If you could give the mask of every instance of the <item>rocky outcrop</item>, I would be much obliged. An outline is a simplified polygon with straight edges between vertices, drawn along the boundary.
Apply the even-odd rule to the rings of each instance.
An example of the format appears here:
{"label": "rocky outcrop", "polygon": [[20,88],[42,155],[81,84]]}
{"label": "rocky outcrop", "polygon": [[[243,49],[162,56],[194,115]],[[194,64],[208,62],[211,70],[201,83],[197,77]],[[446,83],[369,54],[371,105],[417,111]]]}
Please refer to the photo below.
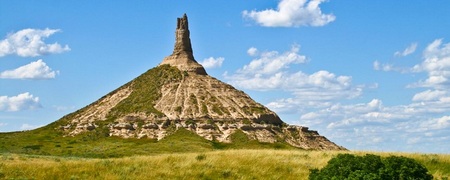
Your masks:
{"label": "rocky outcrop", "polygon": [[251,99],[248,95],[241,91],[237,90],[233,87],[209,76],[193,74],[183,78],[180,82],[167,84],[161,87],[162,96],[155,104],[155,108],[165,114],[169,120],[189,119],[202,120],[206,120],[210,119],[227,121],[230,120],[244,120],[246,119],[258,123],[262,122],[279,125],[283,123],[279,117],[276,114],[260,104]]}
{"label": "rocky outcrop", "polygon": [[85,132],[101,130],[103,132],[108,131],[109,136],[115,136],[125,138],[146,138],[160,140],[181,128],[191,131],[208,140],[228,143],[232,143],[232,134],[241,131],[246,134],[249,139],[266,143],[285,142],[293,146],[305,149],[330,150],[339,150],[344,148],[336,145],[324,137],[319,135],[317,131],[311,131],[307,127],[287,125],[279,118],[277,114],[260,104],[256,102],[243,92],[208,75],[202,66],[195,61],[190,43],[187,15],[177,19],[176,40],[173,53],[164,59],[159,66],[150,70],[90,105],[60,119],[62,125],[57,129],[64,132],[66,136],[75,136]]}
{"label": "rocky outcrop", "polygon": [[169,56],[165,58],[160,65],[167,64],[174,66],[183,71],[189,72],[193,72],[197,74],[205,75],[207,74],[204,68],[194,59],[190,38],[190,33],[188,25],[188,19],[185,13],[182,18],[177,18],[177,26],[175,34],[175,44],[173,53]]}

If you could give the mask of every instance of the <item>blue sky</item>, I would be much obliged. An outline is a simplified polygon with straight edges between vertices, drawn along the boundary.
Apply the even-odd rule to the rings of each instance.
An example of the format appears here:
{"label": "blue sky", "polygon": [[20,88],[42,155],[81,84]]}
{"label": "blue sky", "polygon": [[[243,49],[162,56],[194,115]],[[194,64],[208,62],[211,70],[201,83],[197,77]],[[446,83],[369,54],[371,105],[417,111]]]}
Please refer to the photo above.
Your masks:
{"label": "blue sky", "polygon": [[450,30],[450,2],[445,0],[419,1],[383,1],[291,0],[241,1],[181,1],[18,1],[0,1],[0,132],[32,129],[50,123],[69,113],[87,105],[160,63],[164,57],[170,55],[173,49],[176,18],[187,12],[195,58],[206,67],[209,74],[246,92],[254,99],[278,113],[285,122],[310,127],[338,144],[353,150],[396,151],[442,153],[449,153],[450,143]]}

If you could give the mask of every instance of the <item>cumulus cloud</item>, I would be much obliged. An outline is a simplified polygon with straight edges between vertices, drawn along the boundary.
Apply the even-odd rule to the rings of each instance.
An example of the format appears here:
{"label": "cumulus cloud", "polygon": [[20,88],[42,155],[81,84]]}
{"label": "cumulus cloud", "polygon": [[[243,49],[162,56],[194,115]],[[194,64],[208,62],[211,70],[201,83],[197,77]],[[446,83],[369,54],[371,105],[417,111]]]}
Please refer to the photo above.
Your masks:
{"label": "cumulus cloud", "polygon": [[450,88],[450,43],[444,44],[442,43],[442,39],[437,39],[431,43],[427,46],[423,53],[423,57],[424,59],[422,63],[416,65],[412,68],[412,72],[426,72],[428,75],[427,79],[418,82],[411,85],[413,87],[429,87],[437,89],[446,89]]}
{"label": "cumulus cloud", "polygon": [[[381,99],[375,98],[356,103],[352,101],[360,101],[359,97],[363,98],[362,93],[364,88],[377,88],[377,83],[374,87],[362,85],[353,85],[351,76],[340,75],[324,70],[311,73],[307,73],[300,71],[293,71],[293,65],[306,63],[307,58],[302,55],[294,48],[283,53],[273,52],[274,56],[266,56],[270,52],[261,52],[254,48],[254,53],[248,53],[254,59],[231,75],[225,75],[231,84],[243,88],[255,90],[268,90],[282,93],[287,91],[290,96],[274,100],[265,105],[279,113],[299,115],[298,124],[308,126],[312,128],[341,145],[353,149],[387,150],[386,147],[395,148],[400,151],[418,151],[431,152],[426,146],[440,144],[433,151],[445,151],[450,148],[447,142],[450,138],[450,81],[450,45],[444,43],[440,38],[427,45],[423,53],[422,62],[412,67],[397,67],[393,65],[385,64],[375,61],[373,65],[374,70],[387,71],[393,71],[405,73],[423,73],[427,75],[425,80],[418,80],[413,87],[424,87],[428,88],[412,95],[410,103],[394,105],[385,105]],[[278,62],[279,66],[269,66],[273,60],[285,56],[290,53],[302,57],[303,61],[291,61],[285,60]],[[348,102],[344,99],[353,99]]]}
{"label": "cumulus cloud", "polygon": [[41,59],[38,60],[30,63],[13,70],[9,70],[1,72],[0,74],[0,78],[7,79],[50,79],[55,78],[56,74],[58,74],[58,71],[53,71],[48,65],[47,67],[46,63]]}
{"label": "cumulus cloud", "polygon": [[373,99],[366,103],[362,103],[346,105],[338,104],[332,104],[329,106],[318,111],[306,113],[306,114],[301,116],[300,121],[309,121],[314,120],[319,121],[325,125],[326,125],[326,128],[331,129],[341,128],[347,126],[353,126],[356,124],[361,124],[369,122],[372,123],[382,123],[389,122],[389,118],[394,118],[395,115],[385,111],[382,101],[378,99]]}
{"label": "cumulus cloud", "polygon": [[[323,101],[328,103],[323,103],[317,106],[310,106],[300,113],[299,124],[309,126],[320,131],[322,134],[340,144],[352,149],[386,150],[382,147],[393,147],[400,151],[420,151],[429,152],[428,145],[439,145],[433,151],[439,151],[446,152],[450,147],[447,142],[450,140],[450,73],[450,43],[443,43],[442,39],[437,39],[432,42],[424,49],[421,63],[410,67],[397,67],[393,65],[380,63],[378,60],[373,63],[373,69],[381,71],[393,71],[405,73],[426,73],[426,78],[422,80],[418,80],[412,85],[406,86],[410,88],[425,87],[426,89],[416,93],[411,98],[411,103],[385,106],[382,101],[383,100],[375,98],[366,102],[360,103],[351,103],[343,104],[344,101],[335,102],[331,101]],[[280,102],[276,101],[269,104],[282,108],[289,108],[300,102],[290,99],[286,99]],[[411,45],[408,49],[399,54],[406,55],[413,52],[417,45]]]}
{"label": "cumulus cloud", "polygon": [[16,111],[34,109],[40,108],[41,106],[39,102],[39,97],[35,97],[31,94],[28,92],[27,92],[14,96],[10,97],[6,96],[0,96],[0,111]]}
{"label": "cumulus cloud", "polygon": [[402,51],[398,51],[394,53],[394,56],[398,57],[405,56],[409,55],[415,52],[418,45],[418,43],[412,43],[412,44]]}
{"label": "cumulus cloud", "polygon": [[278,5],[277,9],[270,9],[259,11],[254,10],[250,11],[246,10],[242,12],[243,17],[253,20],[262,26],[271,27],[289,27],[312,26],[323,26],[333,21],[337,18],[332,14],[324,14],[319,6],[319,5],[327,0],[281,0]]}
{"label": "cumulus cloud", "polygon": [[421,92],[414,95],[412,99],[414,101],[434,101],[439,100],[439,99],[444,97],[447,93],[446,91],[436,90],[428,90]]}
{"label": "cumulus cloud", "polygon": [[[254,59],[233,74],[224,76],[231,84],[245,89],[287,92],[291,95],[265,104],[271,109],[277,112],[299,114],[298,124],[308,126],[319,131],[325,136],[340,144],[352,149],[387,150],[382,147],[396,147],[401,151],[429,151],[425,148],[421,149],[413,146],[426,147],[428,142],[442,142],[440,147],[435,149],[449,149],[450,145],[446,145],[450,137],[450,91],[448,87],[450,76],[450,45],[444,43],[440,40],[436,40],[428,45],[423,52],[423,61],[413,67],[397,67],[393,65],[385,64],[375,61],[373,65],[374,70],[387,71],[393,71],[405,73],[415,73],[424,72],[428,75],[426,79],[415,83],[417,87],[429,87],[413,95],[409,104],[391,105],[386,106],[381,99],[376,98],[360,103],[352,103],[344,99],[359,101],[364,88],[373,88],[362,85],[353,85],[351,76],[340,75],[324,70],[311,73],[307,73],[300,71],[293,71],[293,66],[307,62],[307,58],[299,53],[299,49],[297,45],[282,54],[276,51],[259,51],[254,47],[249,49],[247,53]],[[278,59],[277,66],[271,64]],[[288,54],[295,58],[291,59],[287,58]]]}
{"label": "cumulus cloud", "polygon": [[247,50],[247,54],[251,56],[256,56],[258,52],[257,48],[253,47],[252,47]]}
{"label": "cumulus cloud", "polygon": [[213,58],[215,57],[211,57],[204,59],[200,64],[205,68],[216,68],[221,67],[224,60],[224,58],[223,57]]}
{"label": "cumulus cloud", "polygon": [[60,53],[71,50],[67,44],[63,46],[56,42],[52,44],[47,44],[43,41],[55,33],[62,31],[58,29],[51,29],[47,28],[42,30],[40,29],[24,29],[7,35],[6,38],[0,41],[0,57],[12,54],[15,54],[22,57],[34,57],[49,54]]}
{"label": "cumulus cloud", "polygon": [[450,116],[442,116],[442,117],[430,119],[420,124],[420,128],[422,129],[429,130],[436,130],[450,128]]}
{"label": "cumulus cloud", "polygon": [[[442,98],[438,101],[418,102],[405,105],[385,106],[380,99],[374,99],[366,103],[352,104],[343,104],[337,103],[305,113],[300,118],[300,124],[316,128],[324,135],[349,148],[358,149],[374,149],[383,150],[381,143],[385,145],[390,144],[398,150],[407,151],[418,151],[417,147],[412,149],[406,145],[421,143],[422,145],[427,142],[443,142],[442,147],[450,147],[444,144],[446,138],[450,132],[450,116],[446,115],[450,109],[449,98]],[[419,138],[422,141],[412,141]],[[427,149],[420,149],[420,151],[427,151]],[[435,116],[437,118],[429,118]]]}
{"label": "cumulus cloud", "polygon": [[249,64],[244,66],[242,69],[238,70],[240,74],[253,74],[257,76],[268,74],[275,74],[283,69],[289,68],[289,64],[297,64],[306,63],[307,61],[306,56],[298,54],[300,47],[299,45],[293,45],[290,50],[280,54],[278,51],[267,51],[259,53],[255,52],[254,56],[259,56],[259,58],[252,60]]}
{"label": "cumulus cloud", "polygon": [[330,102],[339,99],[350,99],[359,96],[362,92],[362,87],[353,86],[351,82],[352,77],[348,76],[340,76],[325,70],[321,70],[311,74],[308,74],[301,71],[293,72],[289,72],[291,66],[298,64],[303,64],[307,62],[307,57],[298,53],[300,49],[298,45],[293,45],[290,50],[280,53],[277,51],[269,51],[259,52],[255,47],[249,48],[255,50],[256,54],[248,53],[256,58],[236,71],[236,73],[231,75],[226,74],[225,77],[230,83],[241,88],[261,91],[274,90],[287,91],[293,96],[290,98],[279,99],[266,105],[270,108],[280,112],[298,111],[302,107],[308,106],[317,107],[329,106]]}

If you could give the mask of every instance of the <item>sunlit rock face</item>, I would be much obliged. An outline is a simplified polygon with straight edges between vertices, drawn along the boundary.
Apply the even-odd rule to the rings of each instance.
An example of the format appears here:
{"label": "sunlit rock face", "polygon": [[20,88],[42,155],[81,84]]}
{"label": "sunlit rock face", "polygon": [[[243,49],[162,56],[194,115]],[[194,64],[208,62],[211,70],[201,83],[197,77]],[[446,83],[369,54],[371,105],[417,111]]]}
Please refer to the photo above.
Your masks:
{"label": "sunlit rock face", "polygon": [[177,26],[175,34],[175,44],[174,48],[173,53],[162,61],[160,65],[167,64],[174,66],[181,70],[181,71],[194,72],[201,75],[205,75],[207,74],[205,70],[194,58],[191,44],[189,27],[188,26],[188,19],[185,13],[182,18],[177,18]]}

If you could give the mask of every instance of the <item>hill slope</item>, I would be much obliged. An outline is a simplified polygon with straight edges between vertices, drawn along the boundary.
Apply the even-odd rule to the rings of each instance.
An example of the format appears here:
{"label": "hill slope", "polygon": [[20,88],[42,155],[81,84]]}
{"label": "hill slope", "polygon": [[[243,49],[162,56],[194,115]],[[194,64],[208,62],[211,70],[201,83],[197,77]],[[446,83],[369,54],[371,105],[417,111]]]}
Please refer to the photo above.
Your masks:
{"label": "hill slope", "polygon": [[[172,54],[164,59],[159,66],[153,68],[89,105],[73,113],[69,114],[45,127],[26,132],[7,133],[0,134],[0,152],[31,152],[41,154],[87,154],[92,153],[97,156],[96,151],[101,150],[106,154],[110,151],[120,154],[128,148],[134,148],[133,153],[166,151],[168,139],[184,141],[184,145],[201,151],[211,149],[233,147],[255,147],[254,145],[265,147],[280,147],[287,148],[286,144],[303,149],[328,150],[339,150],[346,149],[335,144],[324,137],[306,127],[287,125],[271,110],[256,102],[243,92],[208,75],[204,69],[194,58],[190,41],[187,17],[185,15],[177,20],[176,39],[174,50]],[[239,142],[247,142],[239,144],[233,137],[239,137]],[[17,141],[18,146],[12,145],[13,141]],[[177,149],[183,149],[181,145]]]}

